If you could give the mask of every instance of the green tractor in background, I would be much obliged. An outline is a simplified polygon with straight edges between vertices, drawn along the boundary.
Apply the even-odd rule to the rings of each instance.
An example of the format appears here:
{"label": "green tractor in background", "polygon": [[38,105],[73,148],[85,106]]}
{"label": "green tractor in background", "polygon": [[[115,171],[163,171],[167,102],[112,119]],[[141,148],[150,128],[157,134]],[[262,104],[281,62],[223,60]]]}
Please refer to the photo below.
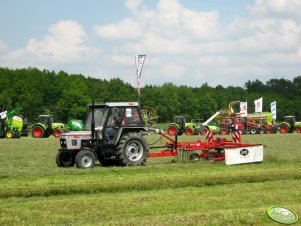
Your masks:
{"label": "green tractor in background", "polygon": [[181,116],[174,116],[173,118],[173,122],[169,124],[167,131],[168,134],[171,135],[181,135],[184,133],[187,135],[192,135],[194,132],[196,128],[196,126],[194,123],[190,122],[187,123],[185,117]]}
{"label": "green tractor in background", "polygon": [[297,122],[295,116],[284,116],[284,121],[279,124],[279,129],[280,133],[293,133],[295,130],[297,133],[301,133],[301,122]]}
{"label": "green tractor in background", "polygon": [[32,137],[37,138],[46,138],[53,134],[56,138],[60,137],[61,133],[66,129],[65,125],[62,123],[55,123],[55,120],[53,115],[39,115],[37,119],[36,118],[36,122],[32,127]]}
{"label": "green tractor in background", "polygon": [[39,115],[37,119],[36,118],[37,122],[32,126],[32,137],[37,138],[46,138],[50,136],[50,135],[54,135],[55,138],[59,138],[62,133],[68,130],[74,130],[78,131],[83,129],[84,125],[82,121],[80,120],[73,119],[68,121],[69,122],[65,125],[64,123],[56,123],[53,115]]}
{"label": "green tractor in background", "polygon": [[27,124],[26,120],[19,116],[17,116],[21,114],[21,108],[17,107],[9,111],[5,111],[0,113],[0,138],[19,138],[22,136],[28,136]]}

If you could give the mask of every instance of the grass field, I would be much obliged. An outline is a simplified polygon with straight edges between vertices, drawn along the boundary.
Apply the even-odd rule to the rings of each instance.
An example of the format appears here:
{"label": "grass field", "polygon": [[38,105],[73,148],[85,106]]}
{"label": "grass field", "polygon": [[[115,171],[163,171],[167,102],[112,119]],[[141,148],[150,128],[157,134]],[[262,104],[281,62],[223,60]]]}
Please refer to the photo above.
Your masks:
{"label": "grass field", "polygon": [[[55,156],[59,147],[59,141],[52,137],[45,139],[34,139],[30,137],[18,139],[0,139],[0,225],[278,225],[266,215],[267,208],[271,206],[282,206],[292,209],[301,217],[301,134],[243,135],[242,142],[259,143],[265,144],[264,155],[264,162],[256,164],[234,165],[228,166],[221,162],[198,161],[193,163],[177,161],[173,158],[149,158],[145,167],[102,167],[98,165],[91,169],[63,168],[56,167]],[[205,139],[200,136],[188,136],[182,135],[181,140]]]}

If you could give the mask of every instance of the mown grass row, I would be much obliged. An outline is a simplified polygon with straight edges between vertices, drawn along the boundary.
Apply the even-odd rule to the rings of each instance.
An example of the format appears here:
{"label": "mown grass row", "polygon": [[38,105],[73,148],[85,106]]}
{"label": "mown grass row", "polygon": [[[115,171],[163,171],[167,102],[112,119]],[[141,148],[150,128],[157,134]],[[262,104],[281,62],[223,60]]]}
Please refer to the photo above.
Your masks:
{"label": "mown grass row", "polygon": [[271,206],[278,205],[288,206],[297,212],[301,212],[301,198],[300,194],[301,186],[298,180],[280,180],[278,181],[268,181],[264,182],[228,184],[212,186],[196,187],[169,188],[141,191],[130,190],[132,191],[71,195],[44,197],[10,197],[0,202],[0,225],[99,225],[276,225],[266,216],[266,209]]}

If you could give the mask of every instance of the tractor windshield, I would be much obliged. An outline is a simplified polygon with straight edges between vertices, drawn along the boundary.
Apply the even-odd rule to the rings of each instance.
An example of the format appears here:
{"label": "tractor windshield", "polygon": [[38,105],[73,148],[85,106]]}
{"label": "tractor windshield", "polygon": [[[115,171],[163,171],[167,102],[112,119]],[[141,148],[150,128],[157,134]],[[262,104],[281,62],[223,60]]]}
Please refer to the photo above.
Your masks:
{"label": "tractor windshield", "polygon": [[[106,115],[108,111],[108,108],[95,108],[94,111],[95,129],[100,131],[102,129],[105,119]],[[84,130],[91,130],[92,112],[92,110],[91,110],[88,116],[86,121]]]}

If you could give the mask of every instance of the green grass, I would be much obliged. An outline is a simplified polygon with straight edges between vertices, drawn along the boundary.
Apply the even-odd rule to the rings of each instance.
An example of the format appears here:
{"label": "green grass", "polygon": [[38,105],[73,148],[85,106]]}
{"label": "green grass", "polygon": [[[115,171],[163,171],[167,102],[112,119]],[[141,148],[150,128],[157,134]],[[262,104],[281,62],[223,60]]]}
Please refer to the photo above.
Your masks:
{"label": "green grass", "polygon": [[[47,139],[34,139],[30,137],[18,139],[0,139],[0,225],[277,225],[265,215],[267,208],[271,206],[284,206],[290,208],[301,215],[301,167],[300,134],[292,134],[254,135],[245,135],[241,138],[244,142],[265,144],[264,155],[264,162],[257,164],[251,164],[227,166],[222,162],[209,162],[203,160],[195,163],[178,161],[174,158],[149,158],[145,167],[102,167],[98,165],[91,169],[83,170],[75,168],[58,168],[55,163],[55,156],[60,142],[52,137]],[[179,138],[184,141],[200,139],[205,140],[202,136],[183,136]]]}

